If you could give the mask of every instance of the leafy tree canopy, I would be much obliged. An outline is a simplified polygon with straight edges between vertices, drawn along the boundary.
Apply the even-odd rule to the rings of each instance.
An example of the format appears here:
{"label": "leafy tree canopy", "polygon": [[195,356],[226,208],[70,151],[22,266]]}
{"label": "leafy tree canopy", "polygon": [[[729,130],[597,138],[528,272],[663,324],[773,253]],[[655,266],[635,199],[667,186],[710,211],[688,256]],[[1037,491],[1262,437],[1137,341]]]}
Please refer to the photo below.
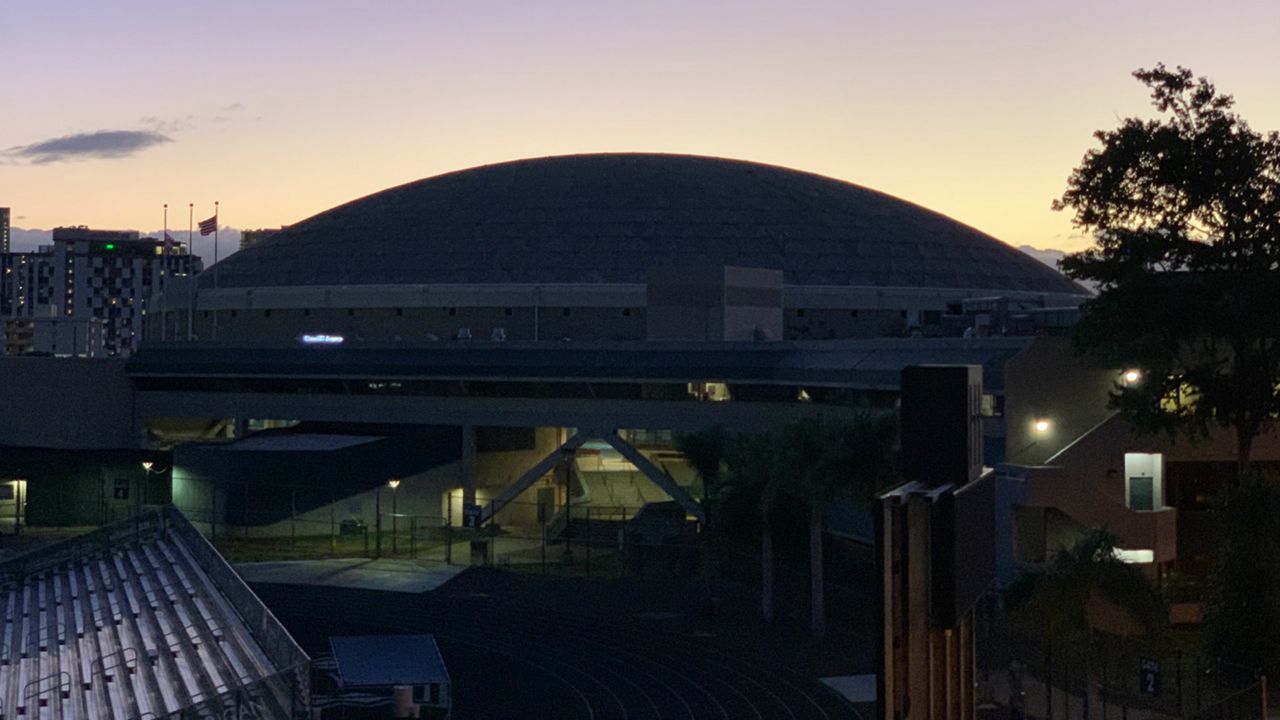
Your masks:
{"label": "leafy tree canopy", "polygon": [[1160,66],[1133,74],[1150,89],[1158,119],[1125,119],[1117,129],[1094,134],[1100,145],[1087,153],[1054,208],[1074,212],[1074,225],[1093,236],[1095,246],[1064,258],[1062,268],[1070,277],[1098,284],[1100,294],[1088,303],[1074,336],[1078,348],[1112,367],[1136,367],[1146,371],[1143,382],[1116,388],[1111,402],[1142,429],[1200,436],[1215,424],[1235,429],[1242,471],[1247,465],[1254,437],[1272,427],[1280,413],[1280,134],[1255,132],[1234,110],[1234,99],[1188,69]]}
{"label": "leafy tree canopy", "polygon": [[[1047,566],[1027,568],[1004,592],[1013,620],[1028,633],[1051,643],[1055,653],[1073,662],[1087,664],[1118,653],[1122,647],[1157,643],[1162,640],[1168,617],[1163,597],[1137,567],[1124,562],[1117,557],[1115,538],[1100,529],[1086,535],[1071,547],[1059,551]],[[1126,617],[1126,624],[1136,628],[1136,637],[1124,642],[1098,624],[1095,612],[1100,602],[1119,609]]]}

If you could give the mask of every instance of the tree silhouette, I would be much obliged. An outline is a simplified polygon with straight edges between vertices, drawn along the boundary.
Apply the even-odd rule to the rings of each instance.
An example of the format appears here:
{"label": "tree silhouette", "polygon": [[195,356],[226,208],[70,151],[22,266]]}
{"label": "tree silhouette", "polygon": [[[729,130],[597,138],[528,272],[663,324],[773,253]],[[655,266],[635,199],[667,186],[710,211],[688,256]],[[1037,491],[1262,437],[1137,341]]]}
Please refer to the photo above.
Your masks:
{"label": "tree silhouette", "polygon": [[1046,655],[1086,669],[1088,708],[1098,703],[1098,675],[1104,664],[1114,664],[1124,654],[1126,646],[1157,645],[1163,638],[1168,616],[1163,598],[1138,568],[1117,558],[1115,539],[1104,531],[1096,530],[1087,534],[1071,547],[1059,551],[1046,566],[1026,569],[1004,592],[1014,624],[1045,645]]}
{"label": "tree silhouette", "polygon": [[1248,472],[1254,438],[1274,426],[1280,406],[1280,135],[1255,132],[1233,109],[1233,99],[1187,69],[1158,67],[1133,73],[1149,89],[1160,119],[1125,119],[1117,129],[1094,134],[1102,146],[1088,151],[1054,209],[1074,211],[1074,225],[1093,235],[1095,246],[1063,259],[1062,268],[1071,277],[1098,283],[1100,294],[1088,303],[1073,336],[1078,348],[1111,367],[1142,368],[1143,381],[1115,387],[1110,402],[1139,429],[1200,437],[1216,425],[1235,430],[1239,474]]}

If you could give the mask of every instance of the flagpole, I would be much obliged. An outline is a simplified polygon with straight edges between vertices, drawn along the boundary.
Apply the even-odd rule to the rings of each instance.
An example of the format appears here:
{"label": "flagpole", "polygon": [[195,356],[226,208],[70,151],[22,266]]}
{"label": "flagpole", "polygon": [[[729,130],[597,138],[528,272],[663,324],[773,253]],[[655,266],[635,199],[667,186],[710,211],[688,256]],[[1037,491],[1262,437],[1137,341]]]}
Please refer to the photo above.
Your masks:
{"label": "flagpole", "polygon": [[[197,274],[192,270],[192,292],[189,297],[187,317],[187,342],[191,341],[193,333],[193,318],[198,297],[198,284],[193,277]],[[187,252],[190,256],[194,253],[193,234],[193,210],[194,204],[189,202],[189,216],[188,247]]]}
{"label": "flagpole", "polygon": [[[218,240],[219,236],[218,228],[219,222],[219,202],[215,200],[214,231],[214,255],[213,278],[213,286],[216,294],[218,287],[218,280],[219,270],[218,266],[219,254],[218,250],[219,246]],[[217,320],[218,312],[215,306],[213,314],[213,341],[217,342]]]}
{"label": "flagpole", "polygon": [[[165,272],[169,250],[168,244],[167,219],[167,213],[168,205],[164,202],[163,209],[164,218],[163,225],[164,227],[161,242],[162,254],[162,261],[160,277],[163,278]],[[161,321],[161,342],[167,340],[167,323],[169,318],[168,307],[168,298],[164,298],[165,303],[160,313]]]}

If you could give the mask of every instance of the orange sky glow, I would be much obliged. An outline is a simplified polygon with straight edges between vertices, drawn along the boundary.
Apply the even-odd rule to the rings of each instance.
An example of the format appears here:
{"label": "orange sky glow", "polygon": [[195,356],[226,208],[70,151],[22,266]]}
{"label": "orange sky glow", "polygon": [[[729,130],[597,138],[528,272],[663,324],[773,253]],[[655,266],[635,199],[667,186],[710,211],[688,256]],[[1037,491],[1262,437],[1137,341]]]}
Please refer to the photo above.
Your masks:
{"label": "orange sky glow", "polygon": [[[952,216],[1014,245],[1075,250],[1088,244],[1050,204],[1100,128],[1114,127],[1121,116],[1151,114],[1144,91],[1128,73],[1160,61],[1188,66],[1236,96],[1240,112],[1259,130],[1280,128],[1280,2],[1050,2],[990,0],[966,2],[579,2],[453,1],[156,3],[53,0],[8,7],[0,63],[5,70],[5,121],[0,124],[0,206],[12,206],[16,228],[82,224],[107,228],[159,228],[162,203],[171,204],[170,227],[186,229],[186,203],[195,201],[197,220],[221,200],[223,223],[235,227],[278,226],[398,183],[485,163],[568,152],[659,151],[743,158],[817,172],[882,190]],[[134,132],[142,146],[88,148],[44,143],[102,131]]]}

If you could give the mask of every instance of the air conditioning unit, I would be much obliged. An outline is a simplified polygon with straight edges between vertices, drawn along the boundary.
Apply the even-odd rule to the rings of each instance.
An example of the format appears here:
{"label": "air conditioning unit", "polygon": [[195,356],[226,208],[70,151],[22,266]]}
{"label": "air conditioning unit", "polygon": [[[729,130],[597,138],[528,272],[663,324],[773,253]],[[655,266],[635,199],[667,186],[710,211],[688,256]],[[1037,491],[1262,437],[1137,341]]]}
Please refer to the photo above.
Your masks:
{"label": "air conditioning unit", "polygon": [[464,327],[458,330],[456,337],[457,340],[471,340],[473,336],[470,328]]}
{"label": "air conditioning unit", "polygon": [[501,327],[496,327],[492,329],[491,338],[491,342],[505,342],[507,338],[505,328]]}

